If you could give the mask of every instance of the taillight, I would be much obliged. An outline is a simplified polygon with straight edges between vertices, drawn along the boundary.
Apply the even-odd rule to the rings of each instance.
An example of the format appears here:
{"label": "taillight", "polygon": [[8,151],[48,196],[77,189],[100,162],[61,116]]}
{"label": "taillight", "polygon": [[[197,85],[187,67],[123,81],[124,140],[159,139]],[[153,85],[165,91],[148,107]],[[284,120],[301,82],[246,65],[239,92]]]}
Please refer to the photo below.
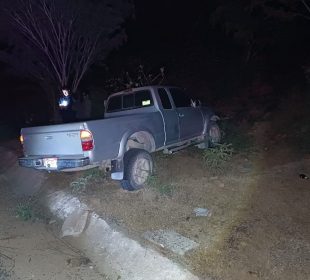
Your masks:
{"label": "taillight", "polygon": [[83,151],[89,151],[93,149],[94,145],[93,137],[91,132],[88,130],[81,130],[80,132],[80,136],[82,148]]}
{"label": "taillight", "polygon": [[20,135],[19,139],[21,144],[23,145],[24,141],[24,139],[23,135]]}

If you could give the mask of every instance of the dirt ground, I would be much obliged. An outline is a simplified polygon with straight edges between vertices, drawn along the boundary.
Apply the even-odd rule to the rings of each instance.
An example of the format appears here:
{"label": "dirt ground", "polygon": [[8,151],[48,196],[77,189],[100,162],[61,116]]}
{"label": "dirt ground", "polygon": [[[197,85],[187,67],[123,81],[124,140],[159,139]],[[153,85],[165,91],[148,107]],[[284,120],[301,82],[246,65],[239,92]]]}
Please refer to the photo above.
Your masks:
{"label": "dirt ground", "polygon": [[16,217],[18,205],[25,204],[24,199],[16,198],[7,187],[4,181],[0,179],[0,188],[1,192],[0,201],[0,280],[7,280],[72,280],[76,279],[83,280],[98,280],[107,279],[105,276],[99,273],[94,265],[78,250],[64,240],[59,238],[57,232],[54,228],[55,224],[49,224],[37,217],[28,221],[23,221],[20,217]]}
{"label": "dirt ground", "polygon": [[[191,148],[169,156],[155,154],[156,173],[149,183],[150,187],[136,192],[129,192],[121,190],[118,185],[99,173],[51,174],[48,183],[59,188],[66,188],[77,195],[107,220],[123,228],[134,238],[144,242],[142,235],[145,231],[161,229],[171,229],[199,243],[199,247],[181,257],[159,248],[164,254],[169,255],[186,265],[202,278],[221,279],[279,279],[283,280],[300,279],[310,279],[310,180],[300,178],[299,174],[310,174],[310,157],[309,150],[299,149],[298,144],[291,146],[293,139],[281,130],[287,116],[286,112],[280,111],[272,118],[254,123],[248,133],[252,135],[254,146],[250,150],[236,153],[228,164],[221,170],[212,171],[203,164],[202,151],[195,148]],[[196,217],[193,212],[195,207],[202,207],[210,210],[211,215],[207,217]]]}

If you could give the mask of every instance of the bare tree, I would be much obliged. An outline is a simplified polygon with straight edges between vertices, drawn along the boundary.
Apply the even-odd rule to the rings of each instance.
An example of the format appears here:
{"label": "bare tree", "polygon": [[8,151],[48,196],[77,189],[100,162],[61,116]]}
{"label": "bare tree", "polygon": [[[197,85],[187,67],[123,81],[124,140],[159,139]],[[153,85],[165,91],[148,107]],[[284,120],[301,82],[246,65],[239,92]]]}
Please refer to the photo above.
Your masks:
{"label": "bare tree", "polygon": [[[133,10],[133,6],[129,0],[95,0],[91,1],[83,0],[29,0],[11,1],[7,0],[5,7],[5,15],[10,19],[15,32],[9,32],[8,37],[14,38],[15,44],[10,45],[16,50],[16,45],[23,45],[24,58],[28,58],[27,65],[31,70],[32,75],[38,80],[43,80],[47,77],[55,84],[55,88],[61,89],[66,87],[74,93],[76,92],[81,81],[86,72],[100,54],[104,56],[112,49],[120,45],[126,38],[123,26],[124,21],[130,16]],[[10,64],[17,64],[14,58],[8,59],[10,52],[6,52],[7,55],[5,61]]]}

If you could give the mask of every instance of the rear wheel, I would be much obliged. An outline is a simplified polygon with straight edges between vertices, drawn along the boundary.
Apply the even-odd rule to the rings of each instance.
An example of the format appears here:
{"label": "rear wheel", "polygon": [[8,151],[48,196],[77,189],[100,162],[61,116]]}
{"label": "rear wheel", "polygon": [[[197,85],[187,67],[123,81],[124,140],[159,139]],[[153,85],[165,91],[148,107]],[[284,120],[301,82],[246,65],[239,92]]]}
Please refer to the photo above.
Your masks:
{"label": "rear wheel", "polygon": [[123,189],[131,191],[140,189],[144,187],[149,177],[153,171],[153,161],[151,155],[147,151],[140,149],[130,149],[124,156],[124,179],[120,182]]}

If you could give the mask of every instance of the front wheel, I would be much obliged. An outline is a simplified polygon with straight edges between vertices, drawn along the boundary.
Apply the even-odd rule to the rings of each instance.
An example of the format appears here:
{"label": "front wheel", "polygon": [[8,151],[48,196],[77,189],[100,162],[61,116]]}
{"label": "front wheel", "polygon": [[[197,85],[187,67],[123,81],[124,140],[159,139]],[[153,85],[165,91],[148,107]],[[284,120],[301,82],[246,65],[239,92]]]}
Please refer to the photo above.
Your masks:
{"label": "front wheel", "polygon": [[214,147],[221,142],[221,132],[219,127],[216,122],[211,122],[209,125],[206,135],[204,136],[204,140],[196,146],[200,149],[206,149]]}
{"label": "front wheel", "polygon": [[124,156],[124,179],[120,182],[123,189],[131,191],[140,189],[144,187],[149,177],[153,171],[153,160],[151,155],[147,151],[140,149],[130,149]]}
{"label": "front wheel", "polygon": [[217,123],[214,122],[210,124],[208,131],[208,141],[209,147],[213,147],[220,143],[221,139],[221,131]]}

